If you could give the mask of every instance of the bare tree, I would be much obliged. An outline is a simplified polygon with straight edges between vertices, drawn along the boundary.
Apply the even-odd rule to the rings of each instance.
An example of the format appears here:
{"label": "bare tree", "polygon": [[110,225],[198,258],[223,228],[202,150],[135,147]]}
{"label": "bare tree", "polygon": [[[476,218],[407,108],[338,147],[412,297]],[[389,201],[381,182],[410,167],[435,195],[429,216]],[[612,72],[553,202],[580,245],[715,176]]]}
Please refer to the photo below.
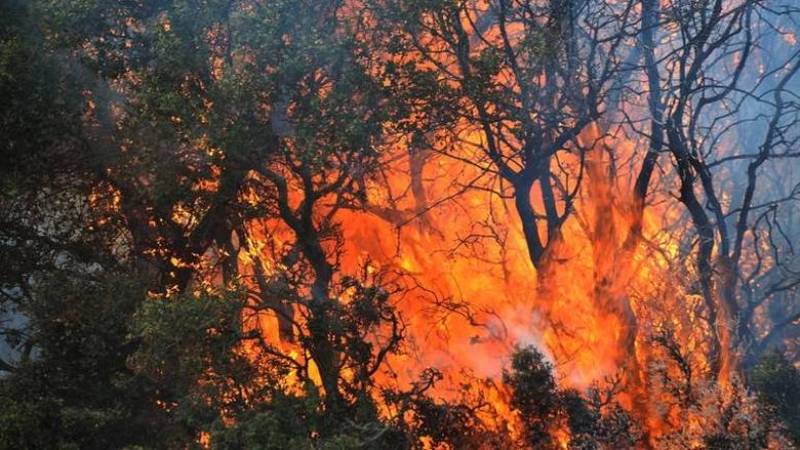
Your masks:
{"label": "bare tree", "polygon": [[[763,218],[754,220],[754,211],[788,205],[794,198],[776,198],[772,192],[758,189],[759,172],[771,158],[792,158],[790,147],[794,141],[791,131],[796,115],[794,102],[787,101],[788,89],[798,69],[797,53],[783,57],[771,67],[765,68],[759,58],[767,50],[760,45],[762,37],[773,32],[769,19],[794,13],[783,4],[772,10],[755,1],[730,2],[711,1],[690,4],[675,3],[659,13],[654,3],[644,2],[644,17],[649,21],[642,34],[645,45],[645,69],[650,89],[651,149],[659,152],[662,141],[672,156],[679,185],[677,198],[685,207],[697,238],[696,266],[699,289],[705,301],[708,321],[712,329],[710,371],[718,377],[740,369],[740,346],[747,337],[754,310],[760,302],[745,301],[740,288],[761,290],[752,283],[764,268],[762,264],[752,265],[744,259],[759,254],[759,237],[772,234]],[[755,130],[762,136],[760,142],[740,140],[746,130]],[[762,73],[756,74],[758,64],[762,64]],[[746,180],[743,190],[737,180]],[[786,286],[785,279],[777,285]]]}

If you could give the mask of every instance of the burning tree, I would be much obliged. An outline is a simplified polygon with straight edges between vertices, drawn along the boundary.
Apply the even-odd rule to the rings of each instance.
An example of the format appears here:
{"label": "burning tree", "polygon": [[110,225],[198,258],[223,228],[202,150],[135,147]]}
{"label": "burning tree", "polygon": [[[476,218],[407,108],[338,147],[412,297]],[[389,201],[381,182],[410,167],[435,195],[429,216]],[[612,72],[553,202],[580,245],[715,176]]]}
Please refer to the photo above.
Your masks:
{"label": "burning tree", "polygon": [[402,54],[398,70],[408,70],[406,76],[423,83],[410,92],[426,103],[421,113],[429,118],[430,140],[427,144],[437,151],[476,167],[497,180],[482,186],[503,198],[512,198],[523,229],[531,263],[540,271],[546,271],[548,252],[561,238],[561,227],[573,210],[583,177],[586,152],[594,143],[580,141],[581,133],[602,116],[605,101],[621,88],[613,83],[624,69],[622,50],[628,42],[626,33],[633,33],[633,3],[575,2],[401,2],[386,2],[385,7],[398,30],[390,38],[394,44],[392,51]]}
{"label": "burning tree", "polygon": [[[796,54],[782,55],[783,49],[759,52],[761,42],[768,42],[773,29],[791,11],[785,4],[769,10],[757,2],[710,2],[695,6],[674,5],[663,11],[664,25],[652,24],[657,34],[662,27],[677,30],[663,32],[668,47],[660,64],[652,56],[646,64],[648,78],[658,96],[651,99],[651,108],[663,123],[653,127],[653,140],[661,141],[666,137],[666,147],[672,155],[679,184],[678,200],[685,206],[697,238],[696,270],[699,287],[706,305],[707,319],[712,330],[711,371],[727,377],[729,371],[741,370],[742,351],[753,361],[754,349],[768,344],[752,330],[755,312],[782,290],[792,288],[796,282],[789,260],[779,251],[770,255],[774,260],[765,268],[763,242],[774,242],[787,223],[783,210],[791,207],[796,198],[770,186],[761,188],[759,181],[771,175],[773,162],[793,157],[788,149],[795,138],[791,129],[796,117],[794,105],[786,100],[797,71]],[[794,312],[790,307],[786,323],[779,319],[769,334],[780,333],[785,324],[793,321]],[[743,133],[744,127],[757,128],[758,133]],[[744,183],[731,186],[732,181],[741,179]],[[652,14],[658,14],[657,7],[651,4]]]}

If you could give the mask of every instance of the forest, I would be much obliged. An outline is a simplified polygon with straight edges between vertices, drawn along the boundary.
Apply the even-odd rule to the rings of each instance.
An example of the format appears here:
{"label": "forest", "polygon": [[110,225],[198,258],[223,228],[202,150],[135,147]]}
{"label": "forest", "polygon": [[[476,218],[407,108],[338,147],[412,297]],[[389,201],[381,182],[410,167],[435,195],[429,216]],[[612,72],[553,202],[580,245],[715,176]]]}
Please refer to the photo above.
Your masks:
{"label": "forest", "polygon": [[790,449],[800,447],[800,6],[793,0],[0,0],[0,449],[51,449],[458,450],[561,449]]}

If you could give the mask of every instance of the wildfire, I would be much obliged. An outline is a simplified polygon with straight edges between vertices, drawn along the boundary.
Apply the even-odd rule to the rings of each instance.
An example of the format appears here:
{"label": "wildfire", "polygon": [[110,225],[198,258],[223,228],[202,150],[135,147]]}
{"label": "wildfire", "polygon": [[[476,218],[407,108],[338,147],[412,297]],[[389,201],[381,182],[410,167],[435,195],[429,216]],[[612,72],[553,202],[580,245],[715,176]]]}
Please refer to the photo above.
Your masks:
{"label": "wildfire", "polygon": [[[404,352],[387,358],[388,371],[378,377],[381,383],[410,386],[424,368],[436,368],[444,378],[434,389],[440,398],[456,398],[467,376],[493,382],[475,387],[483,391],[497,420],[513,434],[522,433],[501,377],[515,348],[533,345],[543,350],[554,365],[561,385],[583,391],[601,383],[620,383],[621,402],[645,424],[650,443],[682,427],[697,435],[714,416],[707,411],[667,406],[673,396],[684,398],[687,405],[713,401],[730,402],[732,355],[724,327],[717,329],[703,318],[704,296],[680,281],[679,273],[695,270],[693,264],[681,260],[684,230],[690,226],[675,202],[675,179],[656,171],[646,200],[635,195],[636,169],[641,165],[649,143],[601,120],[592,120],[548,162],[554,183],[569,200],[553,209],[566,218],[548,237],[542,262],[535,266],[529,255],[529,246],[515,204],[513,188],[492,167],[480,149],[487,147],[486,131],[465,120],[447,134],[426,136],[431,143],[422,163],[411,142],[394,142],[382,148],[382,172],[365,186],[367,208],[339,209],[333,217],[341,232],[341,253],[336,267],[344,273],[390,274],[404,289],[396,304],[406,324]],[[278,255],[293,241],[293,234],[280,220],[252,220],[239,240],[239,271],[254,291],[264,290],[264,282],[285,268]],[[295,330],[278,307],[245,317],[245,328],[259,332],[265,341],[307,365],[310,378],[320,387],[323,383],[313,360],[294,339]],[[490,44],[516,38],[522,30],[512,24],[504,34],[493,28],[484,31],[472,52],[476,55]],[[691,392],[691,384],[717,370],[708,355],[720,352],[719,391]],[[547,211],[541,179],[530,186],[529,201],[537,211]],[[519,95],[512,67],[497,72],[494,82]],[[293,208],[303,205],[302,186],[289,186],[289,202]],[[687,378],[685,387],[663,386],[651,368],[671,379]],[[256,206],[261,198],[256,190],[245,190],[242,201]],[[565,427],[556,434],[561,447],[567,448],[572,439]],[[225,66],[220,58],[212,60],[214,78],[221,78]],[[536,87],[545,88],[550,81],[543,72],[536,77]],[[298,387],[297,371],[288,373],[286,383]],[[503,136],[510,148],[523,146],[515,137]],[[662,365],[665,355],[680,362],[675,368]],[[679,31],[667,25],[666,43]],[[713,350],[709,335],[719,339],[723,346]],[[785,42],[795,45],[794,33],[783,34]],[[462,27],[474,32],[475,24],[463,19]],[[734,52],[730,59],[738,65],[743,55]],[[204,189],[216,189],[214,182],[205,182]],[[433,62],[420,62],[421,67],[436,67]],[[541,233],[547,224],[533,223]],[[721,203],[728,207],[732,199],[723,197]],[[260,352],[255,344],[244,351]],[[532,121],[540,113],[530,110]],[[345,369],[344,378],[355,376]],[[300,325],[306,317],[294,317]],[[722,139],[721,145],[735,145]]]}
{"label": "wildfire", "polygon": [[[478,378],[495,380],[495,384],[484,388],[496,414],[500,414],[514,433],[516,418],[507,403],[508,397],[499,379],[514,347],[532,345],[545,349],[556,367],[557,375],[564,385],[584,390],[596,382],[626,372],[631,392],[628,406],[634,407],[633,391],[646,389],[642,371],[648,356],[642,332],[637,334],[634,312],[649,307],[646,302],[663,299],[663,285],[655,280],[668,280],[676,243],[663,233],[674,217],[658,206],[649,208],[638,217],[623,176],[609,177],[616,161],[633,158],[636,144],[621,136],[604,136],[596,125],[585,130],[583,139],[594,144],[590,152],[589,179],[577,201],[578,214],[569,219],[562,232],[571,237],[555,247],[551,259],[555,262],[546,289],[537,283],[538,274],[529,261],[522,232],[516,225],[512,203],[488,188],[493,180],[480,181],[488,190],[462,189],[478,177],[477,171],[464,170],[456,161],[443,157],[425,165],[422,175],[428,199],[446,199],[421,215],[416,214],[413,196],[393,197],[393,192],[405,192],[410,183],[408,149],[397,146],[388,156],[387,179],[370,186],[369,202],[377,210],[390,207],[405,214],[397,221],[371,211],[342,211],[336,216],[343,229],[345,246],[341,264],[342,272],[355,272],[368,261],[370,271],[394,272],[408,290],[398,304],[407,325],[408,352],[388,361],[394,373],[383,382],[409,385],[424,367],[433,367],[445,373],[445,381],[436,386],[438,396],[455,396],[464,371]],[[239,254],[242,274],[260,270],[268,275],[278,261],[272,260],[268,249],[282,247],[289,237],[273,225],[254,221],[245,253]],[[301,357],[296,347],[279,328],[279,318],[271,311],[250,318],[246,326],[258,329],[268,341],[289,350],[293,357]],[[565,449],[570,436],[563,434],[560,438]],[[469,142],[464,147],[465,154],[471,152]]]}

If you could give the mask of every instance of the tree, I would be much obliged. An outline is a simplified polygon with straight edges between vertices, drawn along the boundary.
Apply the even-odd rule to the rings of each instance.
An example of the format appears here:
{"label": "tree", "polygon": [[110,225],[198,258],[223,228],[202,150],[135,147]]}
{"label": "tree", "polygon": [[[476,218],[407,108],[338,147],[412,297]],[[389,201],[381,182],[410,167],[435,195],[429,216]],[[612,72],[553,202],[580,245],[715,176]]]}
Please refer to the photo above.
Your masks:
{"label": "tree", "polygon": [[32,349],[26,342],[25,318],[16,312],[23,302],[29,301],[37,276],[58,270],[69,262],[114,264],[110,253],[94,251],[99,248],[105,249],[115,235],[113,229],[100,221],[101,216],[92,206],[91,198],[94,178],[88,162],[89,155],[81,140],[81,117],[85,100],[81,94],[82,84],[47,37],[37,26],[36,7],[28,2],[4,1],[0,7],[0,29],[0,92],[5,100],[0,108],[0,243],[0,263],[4,268],[0,276],[0,333],[5,341],[0,356],[0,371],[13,370],[16,361]]}
{"label": "tree", "polygon": [[[625,103],[631,95],[625,82],[636,75],[641,17],[634,2],[494,1],[376,1],[374,9],[395,31],[387,32],[394,76],[411,99],[417,122],[411,133],[433,152],[457,162],[470,176],[462,182],[464,192],[487,192],[486,222],[490,224],[493,207],[514,209],[536,277],[537,301],[531,305],[560,333],[557,305],[560,264],[568,259],[567,245],[583,245],[579,237],[562,235],[570,218],[580,224],[593,251],[594,277],[591,306],[617,318],[623,330],[616,338],[619,365],[627,365],[632,385],[639,382],[633,357],[638,325],[629,298],[623,292],[626,278],[618,274],[632,273],[633,254],[641,236],[641,216],[656,151],[643,164],[641,180],[634,189],[638,219],[632,220],[627,240],[616,245],[615,208],[619,211],[613,166],[620,157],[607,141],[625,114]],[[596,217],[586,222],[575,212],[580,208]],[[606,172],[603,159],[613,160]]]}
{"label": "tree", "polygon": [[[619,49],[625,45],[625,35],[632,20],[632,3],[547,2],[543,4],[502,0],[497,2],[386,2],[386,15],[398,30],[391,38],[402,64],[397,67],[419,83],[412,92],[427,103],[436,116],[430,120],[437,139],[445,143],[429,142],[434,149],[457,158],[502,181],[496,195],[503,197],[511,194],[524,230],[531,262],[540,270],[546,265],[547,250],[560,239],[560,228],[571,212],[583,175],[583,157],[593,143],[579,142],[579,134],[603,114],[602,103],[606,100],[616,75],[622,70]],[[476,153],[459,154],[462,144],[475,147]],[[536,202],[532,200],[534,183],[538,185]],[[480,138],[470,138],[471,132]]]}
{"label": "tree", "polygon": [[[790,130],[796,120],[795,105],[785,99],[798,69],[796,55],[775,54],[775,63],[760,76],[747,68],[757,62],[756,48],[767,35],[753,19],[763,11],[760,2],[733,2],[711,1],[689,5],[675,4],[660,13],[654,4],[646,3],[650,17],[663,17],[664,25],[650,18],[651,28],[645,35],[647,42],[645,67],[650,88],[650,111],[655,121],[652,127],[651,148],[660,148],[663,143],[672,155],[679,187],[678,199],[685,207],[694,230],[691,238],[696,240],[696,275],[700,292],[705,300],[710,332],[710,372],[726,380],[730,372],[741,373],[742,351],[750,361],[759,348],[763,349],[752,329],[757,311],[796,285],[797,279],[782,269],[793,264],[779,252],[773,254],[771,269],[765,267],[760,241],[774,242],[780,229],[791,222],[790,216],[780,216],[777,209],[791,206],[795,197],[762,186],[760,173],[770,167],[770,161],[795,157],[786,146],[795,139]],[[675,27],[676,33],[661,33],[673,50],[663,50],[664,57],[658,63],[654,57],[652,34],[668,26]],[[762,16],[765,24],[779,22],[793,12],[789,5],[779,5]],[[775,321],[772,325],[780,330],[793,320],[794,312],[790,307],[788,322]],[[746,179],[745,185],[729,186],[729,180]],[[744,133],[742,129],[756,126],[759,134]],[[767,333],[771,341],[775,334]]]}
{"label": "tree", "polygon": [[[519,414],[524,425],[526,446],[534,448],[562,448],[563,441],[568,441],[569,448],[581,449],[612,448],[634,448],[641,441],[634,421],[612,398],[615,393],[613,389],[604,393],[594,387],[585,398],[577,391],[558,387],[554,377],[553,367],[535,347],[524,347],[513,353],[510,368],[503,374],[503,382],[512,389],[511,404]],[[568,439],[563,431],[568,431]]]}
{"label": "tree", "polygon": [[[55,31],[73,25],[69,33],[58,40],[80,63],[93,83],[86,94],[88,111],[80,127],[92,155],[97,196],[107,200],[99,210],[123,230],[123,240],[112,243],[112,248],[128,257],[128,267],[140,269],[153,295],[188,296],[211,285],[223,289],[237,282],[249,291],[249,299],[237,312],[242,315],[240,339],[250,341],[252,358],[268,358],[268,367],[289,366],[300,384],[321,403],[323,426],[308,428],[324,439],[335,437],[352,423],[377,421],[374,402],[375,377],[388,355],[398,351],[403,332],[403,322],[391,302],[392,286],[381,283],[381,275],[365,265],[362,272],[349,274],[340,272],[341,238],[335,215],[342,208],[357,208],[364,203],[366,182],[378,165],[383,131],[395,108],[381,82],[382,68],[373,60],[363,34],[366,19],[346,14],[342,4],[278,2],[255,6],[247,2],[213,2],[201,8],[188,8],[184,2],[113,5],[107,9],[43,2],[42,8],[66,7],[48,25]],[[221,393],[193,393],[191,386],[204,381],[172,372],[178,393],[160,389],[157,402],[192,408],[209,399],[218,399]],[[282,333],[280,342],[270,341],[259,323],[270,314],[276,316]],[[190,418],[180,418],[187,439],[201,428]],[[199,355],[215,345],[213,340],[194,350]],[[190,341],[179,340],[175,345],[186,348]],[[145,301],[145,312],[154,304]]]}
{"label": "tree", "polygon": [[14,368],[13,372],[0,380],[0,394],[4,402],[0,414],[0,425],[4,431],[0,440],[0,448],[120,448],[132,445],[164,447],[169,443],[169,424],[164,421],[164,413],[151,401],[154,385],[127,367],[126,360],[136,350],[136,344],[128,339],[134,312],[144,297],[144,288],[133,278],[100,275],[83,277],[60,274],[44,279],[37,284],[36,293],[21,306],[22,312],[29,321],[28,337],[34,349],[33,354]]}
{"label": "tree", "polygon": [[787,433],[796,445],[800,445],[800,400],[798,396],[800,392],[800,371],[787,360],[785,356],[775,350],[763,355],[759,361],[748,373],[751,384],[757,395],[760,402],[768,408],[785,424]]}

